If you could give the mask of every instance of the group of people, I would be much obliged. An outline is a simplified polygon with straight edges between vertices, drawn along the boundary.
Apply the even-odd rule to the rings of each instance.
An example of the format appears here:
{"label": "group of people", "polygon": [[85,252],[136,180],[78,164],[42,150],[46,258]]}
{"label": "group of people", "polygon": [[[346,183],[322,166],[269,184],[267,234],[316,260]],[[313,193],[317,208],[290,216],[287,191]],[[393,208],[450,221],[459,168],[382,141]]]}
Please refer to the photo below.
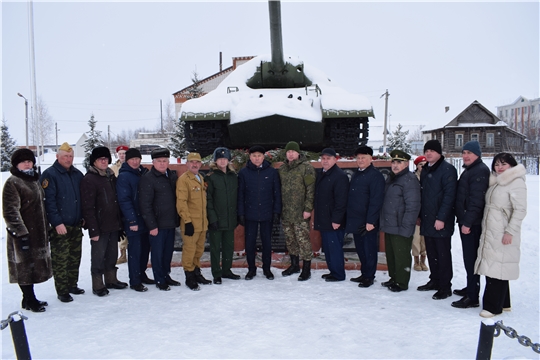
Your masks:
{"label": "group of people", "polygon": [[[374,284],[378,260],[378,232],[383,231],[389,279],[381,284],[393,292],[408,290],[413,256],[415,269],[427,271],[426,254],[430,267],[430,280],[419,291],[436,290],[433,299],[445,299],[452,295],[452,276],[451,240],[456,217],[463,247],[463,258],[467,275],[467,288],[453,291],[461,297],[451,305],[458,308],[479,307],[480,274],[487,276],[481,316],[491,317],[511,308],[508,281],[517,279],[519,271],[520,225],[526,213],[525,169],[508,152],[495,155],[491,170],[482,162],[479,142],[469,141],[463,148],[464,170],[458,182],[456,169],[444,159],[440,142],[431,139],[424,145],[424,155],[415,159],[416,173],[409,171],[410,155],[400,150],[391,151],[391,172],[386,180],[373,165],[373,149],[364,145],[354,151],[358,169],[350,179],[337,165],[337,153],[330,147],[321,152],[321,169],[315,170],[293,140],[285,146],[286,159],[278,170],[265,157],[265,149],[258,145],[250,147],[247,165],[238,172],[231,163],[231,151],[223,146],[214,150],[208,174],[199,173],[203,161],[198,153],[187,154],[187,171],[180,176],[169,168],[170,151],[164,148],[153,150],[151,170],[141,166],[141,153],[135,148],[118,147],[123,156],[115,170],[109,148],[98,146],[90,154],[90,165],[85,176],[73,166],[73,150],[66,142],[58,149],[56,162],[39,176],[32,150],[19,149],[12,156],[11,175],[3,188],[3,213],[8,231],[7,246],[10,282],[19,284],[23,295],[22,308],[42,313],[48,304],[36,298],[32,285],[53,277],[58,298],[62,302],[74,301],[72,295],[85,293],[78,285],[83,229],[87,229],[91,242],[92,293],[101,297],[107,295],[110,289],[126,289],[128,284],[117,279],[118,242],[125,238],[130,288],[139,292],[147,291],[146,283],[165,291],[182,284],[170,277],[176,227],[180,227],[182,238],[182,264],[188,289],[199,290],[199,284],[222,284],[222,279],[241,279],[232,270],[234,231],[239,224],[245,227],[245,247],[248,269],[245,280],[256,277],[256,238],[260,234],[262,249],[262,271],[267,280],[275,279],[271,269],[271,241],[273,224],[282,223],[291,265],[280,274],[287,277],[300,272],[299,281],[310,280],[312,253],[309,224],[321,234],[322,246],[329,272],[321,276],[329,283],[346,280],[343,247],[345,233],[352,233],[361,265],[361,275],[350,279],[364,289]],[[207,231],[209,236],[212,281],[205,279],[200,270]],[[145,274],[150,254],[154,280]]]}

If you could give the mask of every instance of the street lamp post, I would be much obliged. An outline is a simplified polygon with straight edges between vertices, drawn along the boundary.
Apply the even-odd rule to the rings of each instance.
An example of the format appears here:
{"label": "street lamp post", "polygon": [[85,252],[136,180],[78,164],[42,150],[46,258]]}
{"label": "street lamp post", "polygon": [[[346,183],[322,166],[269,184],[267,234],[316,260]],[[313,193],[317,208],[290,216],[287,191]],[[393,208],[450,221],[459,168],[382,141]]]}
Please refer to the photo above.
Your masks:
{"label": "street lamp post", "polygon": [[23,98],[25,101],[25,116],[26,134],[26,148],[29,148],[28,135],[28,101],[21,93],[17,93],[18,96]]}

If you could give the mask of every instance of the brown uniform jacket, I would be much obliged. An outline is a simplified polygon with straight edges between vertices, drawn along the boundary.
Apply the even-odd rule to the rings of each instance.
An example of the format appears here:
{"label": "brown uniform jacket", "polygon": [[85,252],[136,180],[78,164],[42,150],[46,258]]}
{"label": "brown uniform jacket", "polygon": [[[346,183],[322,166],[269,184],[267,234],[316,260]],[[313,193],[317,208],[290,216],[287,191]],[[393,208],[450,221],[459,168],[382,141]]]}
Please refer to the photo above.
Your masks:
{"label": "brown uniform jacket", "polygon": [[207,214],[206,189],[203,174],[199,174],[200,180],[199,182],[194,174],[189,171],[187,171],[179,177],[176,186],[176,203],[177,211],[181,218],[180,227],[183,234],[185,229],[185,224],[190,222],[193,224],[195,232],[200,232],[207,231],[208,225]]}

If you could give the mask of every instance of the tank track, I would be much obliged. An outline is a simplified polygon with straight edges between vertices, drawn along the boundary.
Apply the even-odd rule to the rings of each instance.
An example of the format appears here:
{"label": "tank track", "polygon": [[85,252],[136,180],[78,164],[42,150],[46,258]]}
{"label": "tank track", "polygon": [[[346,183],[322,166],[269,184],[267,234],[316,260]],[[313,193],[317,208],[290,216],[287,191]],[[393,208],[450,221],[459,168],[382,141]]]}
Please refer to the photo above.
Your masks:
{"label": "tank track", "polygon": [[218,147],[223,146],[225,137],[227,133],[227,121],[211,121],[186,121],[184,131],[186,142],[186,147],[189,152],[198,152],[203,157],[210,155]]}
{"label": "tank track", "polygon": [[357,148],[362,145],[367,145],[369,132],[368,118],[335,118],[335,119],[326,119],[325,138],[328,147],[332,147],[341,156],[354,156],[354,153]]}

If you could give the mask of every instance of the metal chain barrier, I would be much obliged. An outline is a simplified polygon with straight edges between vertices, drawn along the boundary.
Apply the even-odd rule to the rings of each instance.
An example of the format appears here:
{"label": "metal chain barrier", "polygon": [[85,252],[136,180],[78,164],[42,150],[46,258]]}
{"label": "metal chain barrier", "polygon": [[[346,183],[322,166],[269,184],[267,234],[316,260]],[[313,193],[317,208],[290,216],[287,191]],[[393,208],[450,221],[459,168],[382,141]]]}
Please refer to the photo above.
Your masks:
{"label": "metal chain barrier", "polygon": [[496,322],[496,326],[495,330],[494,337],[498,337],[501,333],[501,329],[509,337],[513,339],[517,338],[519,343],[520,344],[526,347],[531,347],[534,352],[540,354],[540,343],[533,343],[529,337],[523,335],[519,336],[516,330],[510,327],[505,326],[502,321]]}

